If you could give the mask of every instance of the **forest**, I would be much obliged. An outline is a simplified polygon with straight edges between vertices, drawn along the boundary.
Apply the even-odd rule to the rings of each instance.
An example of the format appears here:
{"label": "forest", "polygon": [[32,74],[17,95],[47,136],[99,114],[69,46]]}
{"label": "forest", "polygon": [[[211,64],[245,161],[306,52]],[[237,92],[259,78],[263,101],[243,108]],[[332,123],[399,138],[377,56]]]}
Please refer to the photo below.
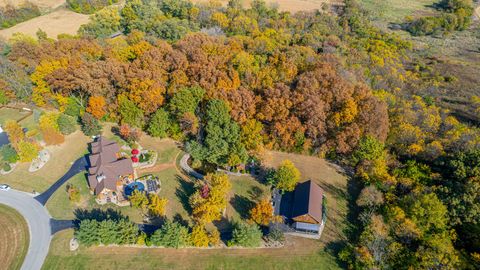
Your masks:
{"label": "forest", "polygon": [[[58,123],[62,114],[79,121],[86,135],[96,135],[104,122],[118,122],[125,130],[142,130],[155,137],[169,137],[182,142],[198,167],[206,171],[214,167],[234,167],[261,156],[265,148],[323,157],[354,169],[356,181],[362,186],[361,192],[353,198],[359,210],[355,215],[356,225],[337,257],[350,269],[478,269],[480,260],[480,129],[454,117],[448,110],[436,105],[436,100],[420,94],[433,85],[448,84],[449,78],[424,67],[427,60],[412,55],[412,43],[395,34],[383,32],[371,24],[355,0],[346,0],[344,11],[337,16],[318,11],[292,13],[279,11],[260,0],[253,0],[251,7],[244,7],[239,0],[230,0],[226,8],[215,1],[197,5],[185,0],[127,0],[125,6],[108,6],[94,14],[89,24],[82,26],[78,36],[61,35],[56,41],[39,32],[37,40],[20,34],[2,45],[0,81],[2,103],[13,102],[33,103],[37,106],[58,110],[61,114],[44,118],[42,132],[49,135],[52,145],[62,140]],[[450,30],[463,30],[470,22],[464,21]],[[457,0],[441,1],[445,6],[456,6]],[[124,35],[109,38],[119,31]],[[155,241],[162,242],[160,231]],[[99,224],[84,224],[94,228]]]}

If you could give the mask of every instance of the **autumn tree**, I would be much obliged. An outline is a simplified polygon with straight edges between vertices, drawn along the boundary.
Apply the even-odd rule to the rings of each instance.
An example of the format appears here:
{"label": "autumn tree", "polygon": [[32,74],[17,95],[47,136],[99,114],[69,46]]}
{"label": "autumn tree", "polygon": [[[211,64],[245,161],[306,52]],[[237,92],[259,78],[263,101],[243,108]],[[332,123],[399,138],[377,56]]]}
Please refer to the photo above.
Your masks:
{"label": "autumn tree", "polygon": [[274,216],[273,207],[270,201],[266,199],[263,199],[255,205],[255,207],[250,210],[250,218],[256,223],[263,226],[267,226],[274,220]]}
{"label": "autumn tree", "polygon": [[88,112],[97,119],[101,119],[106,113],[105,109],[106,103],[104,97],[100,96],[93,96],[91,97],[90,97],[88,102],[88,106],[86,110]]}
{"label": "autumn tree", "polygon": [[164,216],[166,211],[166,206],[168,203],[168,199],[159,197],[157,194],[150,194],[149,197],[149,201],[148,208],[151,214],[155,216]]}
{"label": "autumn tree", "polygon": [[25,139],[25,135],[23,130],[21,126],[17,123],[18,122],[13,120],[9,120],[7,121],[6,121],[4,126],[3,128],[6,133],[8,137],[10,142],[14,148],[18,150],[18,144]]}
{"label": "autumn tree", "polygon": [[88,113],[84,113],[81,119],[82,129],[85,135],[90,136],[97,135],[101,132],[102,128],[102,127],[96,118],[95,118],[90,114]]}
{"label": "autumn tree", "polygon": [[192,207],[192,214],[197,221],[204,224],[220,219],[222,215],[222,211],[227,207],[227,195],[231,188],[231,185],[227,175],[223,174],[209,174],[204,178],[208,187],[208,193],[202,192],[203,186],[199,187],[195,193],[191,196],[189,200]]}
{"label": "autumn tree", "polygon": [[190,235],[190,241],[194,247],[207,247],[209,244],[209,237],[207,232],[204,226],[199,224],[196,224],[192,229],[192,231]]}
{"label": "autumn tree", "polygon": [[144,192],[142,192],[138,190],[134,190],[130,197],[129,195],[129,200],[132,206],[132,207],[136,208],[145,209],[147,206],[149,202],[147,197]]}
{"label": "autumn tree", "polygon": [[39,153],[40,147],[34,143],[27,141],[20,141],[17,146],[17,151],[19,158],[21,162],[30,162],[37,158]]}

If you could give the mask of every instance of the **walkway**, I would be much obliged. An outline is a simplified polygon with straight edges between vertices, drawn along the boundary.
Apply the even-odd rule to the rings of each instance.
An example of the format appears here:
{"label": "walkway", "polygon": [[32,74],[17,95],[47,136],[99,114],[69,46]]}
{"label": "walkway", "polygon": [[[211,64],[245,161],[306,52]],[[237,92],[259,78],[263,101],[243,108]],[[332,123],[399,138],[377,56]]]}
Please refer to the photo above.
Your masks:
{"label": "walkway", "polygon": [[180,166],[185,173],[198,179],[203,179],[204,176],[196,171],[188,165],[188,161],[190,157],[190,154],[186,153],[181,159],[179,163],[180,163]]}

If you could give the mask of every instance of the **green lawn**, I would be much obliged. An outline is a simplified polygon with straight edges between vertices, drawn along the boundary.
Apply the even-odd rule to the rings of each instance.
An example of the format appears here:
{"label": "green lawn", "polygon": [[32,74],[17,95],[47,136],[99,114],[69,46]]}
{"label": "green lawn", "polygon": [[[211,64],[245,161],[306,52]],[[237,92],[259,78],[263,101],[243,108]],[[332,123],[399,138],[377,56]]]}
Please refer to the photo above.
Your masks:
{"label": "green lawn", "polygon": [[398,23],[404,22],[406,16],[416,16],[424,14],[430,14],[434,13],[434,9],[430,7],[431,5],[440,2],[437,0],[359,0],[360,4],[368,11],[373,18],[380,21]]}
{"label": "green lawn", "polygon": [[307,270],[314,269],[341,269],[332,255],[324,251],[323,247],[317,241],[298,238],[290,238],[289,241],[296,243],[294,247],[288,247],[273,249],[184,249],[144,248],[112,247],[93,247],[89,248],[81,247],[76,252],[70,252],[68,248],[69,241],[73,235],[73,230],[67,230],[56,234],[51,244],[49,254],[44,264],[43,269],[132,269],[226,269],[279,269],[303,269]]}
{"label": "green lawn", "polygon": [[18,120],[31,113],[29,112],[20,110],[9,108],[3,107],[5,108],[0,108],[0,124],[3,125],[6,121],[11,120],[19,121]]}

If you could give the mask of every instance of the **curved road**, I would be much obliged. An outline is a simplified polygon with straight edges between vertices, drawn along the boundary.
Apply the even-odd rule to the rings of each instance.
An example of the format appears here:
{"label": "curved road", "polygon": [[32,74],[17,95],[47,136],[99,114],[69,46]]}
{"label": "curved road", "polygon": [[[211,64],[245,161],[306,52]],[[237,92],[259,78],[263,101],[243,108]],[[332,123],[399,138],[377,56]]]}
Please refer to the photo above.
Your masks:
{"label": "curved road", "polygon": [[26,220],[29,228],[30,241],[27,253],[21,270],[34,270],[41,269],[44,261],[49,251],[50,244],[53,234],[64,229],[71,228],[74,223],[70,220],[58,220],[52,219],[45,206],[44,206],[53,193],[73,176],[82,171],[84,171],[87,165],[87,161],[85,157],[81,157],[74,162],[71,167],[66,173],[44,192],[36,197],[32,194],[12,189],[8,191],[0,191],[0,204],[5,204],[17,210]]}
{"label": "curved road", "polygon": [[30,241],[27,253],[21,269],[24,270],[30,270],[41,269],[43,263],[48,253],[52,235],[51,217],[45,207],[30,194],[24,192],[13,190],[7,191],[0,191],[0,203],[7,205],[15,209],[24,217],[28,224]]}

